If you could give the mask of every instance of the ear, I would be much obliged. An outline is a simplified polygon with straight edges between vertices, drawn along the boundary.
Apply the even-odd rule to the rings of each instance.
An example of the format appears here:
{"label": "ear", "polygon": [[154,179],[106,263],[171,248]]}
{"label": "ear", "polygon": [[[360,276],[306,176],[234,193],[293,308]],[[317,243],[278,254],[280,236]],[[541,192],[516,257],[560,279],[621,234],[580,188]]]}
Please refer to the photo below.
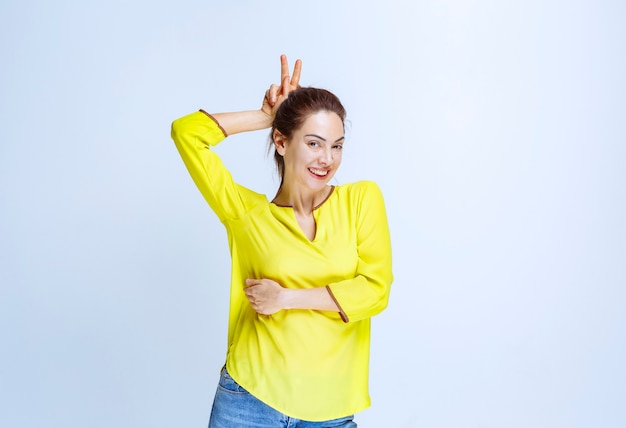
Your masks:
{"label": "ear", "polygon": [[273,132],[273,139],[276,151],[282,156],[284,156],[286,150],[287,138],[279,131],[275,129]]}

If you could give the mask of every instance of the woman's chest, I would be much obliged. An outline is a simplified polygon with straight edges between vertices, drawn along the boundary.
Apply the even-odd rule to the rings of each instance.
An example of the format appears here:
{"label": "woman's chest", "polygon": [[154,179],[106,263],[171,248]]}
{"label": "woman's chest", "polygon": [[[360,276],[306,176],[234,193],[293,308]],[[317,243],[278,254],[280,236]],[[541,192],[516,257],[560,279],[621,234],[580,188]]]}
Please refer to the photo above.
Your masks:
{"label": "woman's chest", "polygon": [[291,209],[275,207],[272,209],[260,210],[230,225],[229,236],[233,257],[237,257],[240,267],[249,275],[256,277],[271,278],[286,286],[304,287],[325,285],[330,282],[353,277],[356,271],[358,259],[356,235],[356,227],[349,214],[320,209],[314,212],[314,222],[315,236],[311,241]]}

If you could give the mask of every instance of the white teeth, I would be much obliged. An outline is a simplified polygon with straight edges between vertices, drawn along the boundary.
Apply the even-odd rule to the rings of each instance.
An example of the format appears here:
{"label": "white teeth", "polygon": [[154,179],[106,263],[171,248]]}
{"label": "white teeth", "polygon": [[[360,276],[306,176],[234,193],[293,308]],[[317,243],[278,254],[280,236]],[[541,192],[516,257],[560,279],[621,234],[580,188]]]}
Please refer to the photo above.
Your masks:
{"label": "white teeth", "polygon": [[328,174],[328,170],[321,170],[313,168],[309,168],[309,172],[310,171],[314,174],[320,176],[325,176]]}

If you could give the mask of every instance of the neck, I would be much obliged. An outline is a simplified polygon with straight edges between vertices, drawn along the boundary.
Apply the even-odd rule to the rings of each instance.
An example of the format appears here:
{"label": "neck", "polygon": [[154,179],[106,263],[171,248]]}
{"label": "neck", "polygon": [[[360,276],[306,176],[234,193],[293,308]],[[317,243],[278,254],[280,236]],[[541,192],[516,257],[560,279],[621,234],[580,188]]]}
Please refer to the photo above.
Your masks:
{"label": "neck", "polygon": [[315,208],[322,204],[329,196],[332,191],[332,186],[324,186],[324,188],[318,191],[308,191],[291,187],[287,183],[283,183],[277,193],[272,202],[280,206],[285,206],[292,207],[297,214],[311,214]]}

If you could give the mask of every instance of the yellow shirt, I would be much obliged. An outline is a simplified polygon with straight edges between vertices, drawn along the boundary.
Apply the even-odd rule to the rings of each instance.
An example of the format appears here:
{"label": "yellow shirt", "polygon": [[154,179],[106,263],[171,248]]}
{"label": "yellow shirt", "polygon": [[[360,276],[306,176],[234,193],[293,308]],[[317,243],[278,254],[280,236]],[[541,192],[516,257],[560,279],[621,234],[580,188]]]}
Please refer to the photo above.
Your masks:
{"label": "yellow shirt", "polygon": [[[196,112],[176,120],[172,126],[172,137],[197,187],[226,228],[232,261],[227,357],[227,370],[236,381],[253,395],[280,412],[295,418],[312,421],[330,420],[358,412],[369,406],[368,377],[370,334],[370,318],[383,310],[387,305],[392,278],[390,237],[382,194],[375,183],[364,181],[334,187],[333,193],[313,212],[317,227],[315,238],[311,241],[305,236],[290,207],[280,207],[268,201],[267,197],[237,184],[218,156],[210,148],[225,139],[225,133],[211,117],[203,112]],[[252,309],[243,291],[245,278],[269,278],[288,288],[326,287],[342,311],[283,310],[270,316],[259,315]]]}

